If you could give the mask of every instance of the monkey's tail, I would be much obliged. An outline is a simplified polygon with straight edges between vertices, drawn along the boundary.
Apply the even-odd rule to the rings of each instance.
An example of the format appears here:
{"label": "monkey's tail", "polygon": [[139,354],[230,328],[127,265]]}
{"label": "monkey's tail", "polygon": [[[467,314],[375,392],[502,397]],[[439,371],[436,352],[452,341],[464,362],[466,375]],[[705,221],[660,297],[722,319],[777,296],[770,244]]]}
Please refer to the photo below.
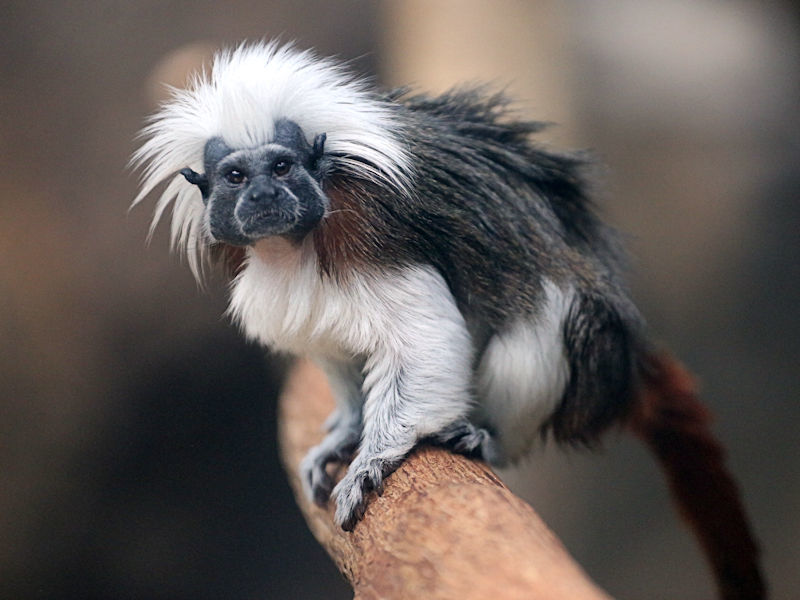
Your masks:
{"label": "monkey's tail", "polygon": [[723,448],[710,429],[711,416],[709,410],[698,400],[694,379],[677,360],[665,354],[650,354],[645,357],[641,374],[643,388],[627,426],[652,450],[666,475],[673,498],[681,514],[694,530],[713,568],[721,598],[725,600],[752,600],[766,598],[766,589],[759,565],[759,553],[734,478],[726,468]]}

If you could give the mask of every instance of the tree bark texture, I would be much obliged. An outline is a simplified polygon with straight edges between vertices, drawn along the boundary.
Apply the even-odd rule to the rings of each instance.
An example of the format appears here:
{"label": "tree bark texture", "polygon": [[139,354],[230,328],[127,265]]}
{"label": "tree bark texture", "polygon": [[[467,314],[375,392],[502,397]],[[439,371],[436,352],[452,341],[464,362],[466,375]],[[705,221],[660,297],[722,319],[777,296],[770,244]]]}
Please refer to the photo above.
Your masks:
{"label": "tree bark texture", "polygon": [[333,501],[326,510],[310,503],[302,492],[297,468],[302,458],[323,436],[323,422],[334,406],[324,374],[309,362],[301,361],[292,369],[280,401],[279,434],[282,457],[298,502],[311,530],[355,589],[356,600],[425,598],[430,599],[546,599],[595,600],[609,598],[591,581],[528,504],[513,495],[488,466],[438,448],[420,447],[387,479],[382,497],[373,494],[363,520],[348,534],[333,524]]}

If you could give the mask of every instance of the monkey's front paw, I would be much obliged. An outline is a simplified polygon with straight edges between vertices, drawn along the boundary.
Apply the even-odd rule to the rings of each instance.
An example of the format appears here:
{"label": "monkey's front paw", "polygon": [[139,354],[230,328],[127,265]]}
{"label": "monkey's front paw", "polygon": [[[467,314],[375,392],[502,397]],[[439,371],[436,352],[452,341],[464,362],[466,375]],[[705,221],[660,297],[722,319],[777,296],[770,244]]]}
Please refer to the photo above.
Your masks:
{"label": "monkey's front paw", "polygon": [[327,472],[326,467],[328,463],[328,457],[320,455],[314,447],[304,458],[301,462],[299,468],[301,480],[306,497],[319,506],[325,506],[330,496],[333,485],[333,480]]}
{"label": "monkey's front paw", "polygon": [[352,531],[358,521],[363,517],[368,503],[367,496],[370,491],[375,491],[380,495],[383,491],[383,479],[387,469],[391,471],[388,465],[379,460],[370,464],[362,465],[358,467],[351,466],[345,476],[336,486],[333,491],[337,504],[334,521],[346,531]]}
{"label": "monkey's front paw", "polygon": [[312,448],[300,463],[299,469],[304,492],[307,498],[320,506],[324,506],[329,499],[333,485],[333,479],[326,469],[330,463],[345,463],[352,455],[358,440],[359,430],[350,426],[340,426],[329,434],[322,443]]}

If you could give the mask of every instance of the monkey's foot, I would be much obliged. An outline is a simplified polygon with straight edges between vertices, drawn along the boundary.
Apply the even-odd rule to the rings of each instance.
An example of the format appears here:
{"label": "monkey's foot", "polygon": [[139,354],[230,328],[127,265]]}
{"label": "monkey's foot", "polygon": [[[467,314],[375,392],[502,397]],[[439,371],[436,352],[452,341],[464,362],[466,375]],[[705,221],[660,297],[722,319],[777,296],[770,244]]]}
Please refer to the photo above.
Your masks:
{"label": "monkey's foot", "polygon": [[334,440],[329,443],[327,438],[320,444],[312,448],[300,463],[299,469],[301,480],[306,497],[319,506],[325,506],[330,497],[333,486],[333,479],[326,469],[329,463],[345,463],[351,458],[356,446],[356,442],[350,439],[340,440],[338,444],[333,444]]}
{"label": "monkey's foot", "polygon": [[337,505],[334,521],[346,531],[352,531],[358,521],[363,517],[368,503],[367,496],[371,491],[375,491],[380,496],[383,492],[384,478],[393,472],[402,461],[402,457],[392,460],[377,458],[362,460],[356,459],[350,467],[344,477],[336,486],[333,491]]}
{"label": "monkey's foot", "polygon": [[472,457],[486,459],[485,452],[491,440],[491,434],[487,429],[477,427],[467,419],[462,419],[450,425],[430,438],[431,443],[443,446],[455,452]]}

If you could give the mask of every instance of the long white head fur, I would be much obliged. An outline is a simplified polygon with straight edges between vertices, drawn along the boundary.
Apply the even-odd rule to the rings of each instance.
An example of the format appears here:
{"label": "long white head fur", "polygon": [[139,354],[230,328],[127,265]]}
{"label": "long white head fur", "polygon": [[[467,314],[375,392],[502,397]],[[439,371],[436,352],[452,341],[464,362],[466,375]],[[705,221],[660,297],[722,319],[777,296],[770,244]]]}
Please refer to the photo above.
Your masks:
{"label": "long white head fur", "polygon": [[172,89],[172,96],[151,119],[141,134],[146,140],[133,156],[132,165],[142,170],[141,189],[133,203],[137,204],[162,182],[171,179],[157,202],[151,233],[169,204],[174,202],[171,235],[173,246],[186,252],[190,268],[200,278],[208,238],[204,230],[204,209],[198,189],[176,173],[185,166],[202,172],[204,147],[209,138],[220,137],[233,149],[256,147],[270,142],[274,134],[274,123],[282,118],[292,120],[301,127],[311,142],[316,134],[326,133],[326,153],[331,155],[338,169],[397,188],[408,188],[411,174],[410,160],[402,142],[402,127],[396,117],[392,104],[378,97],[364,80],[354,77],[341,65],[329,59],[319,58],[309,51],[299,51],[288,45],[262,42],[242,45],[232,50],[222,51],[215,56],[210,74],[196,73],[187,89]]}

